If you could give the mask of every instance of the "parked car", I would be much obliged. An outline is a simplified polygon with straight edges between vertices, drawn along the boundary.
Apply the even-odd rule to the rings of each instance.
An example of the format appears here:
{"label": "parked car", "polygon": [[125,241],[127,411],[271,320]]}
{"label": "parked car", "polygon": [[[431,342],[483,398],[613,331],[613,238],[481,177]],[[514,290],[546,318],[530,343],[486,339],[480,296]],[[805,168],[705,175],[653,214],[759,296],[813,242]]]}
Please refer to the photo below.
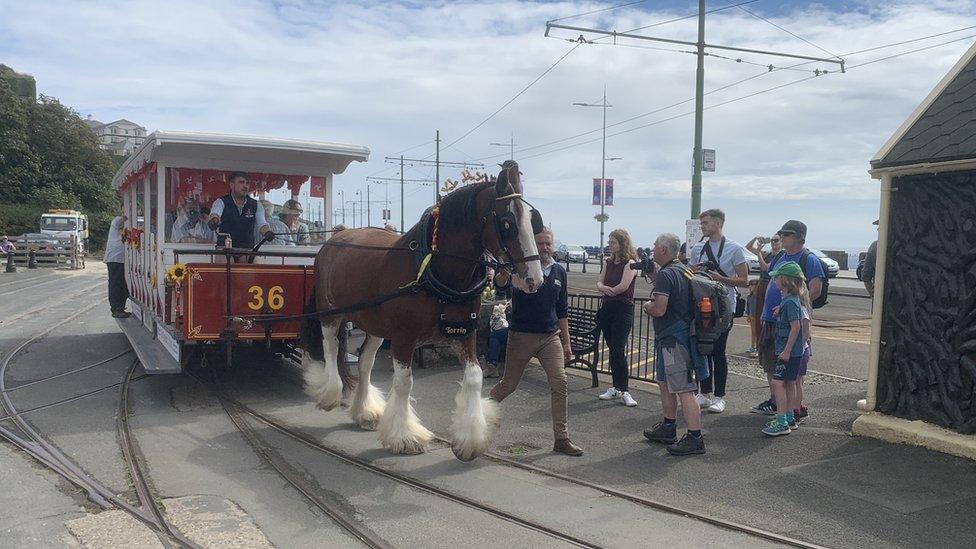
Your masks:
{"label": "parked car", "polygon": [[750,251],[743,249],[744,256],[747,262],[749,274],[760,274],[760,265],[758,257]]}
{"label": "parked car", "polygon": [[587,261],[589,256],[583,248],[579,246],[560,244],[553,254],[553,258],[558,262],[570,262],[583,263]]}
{"label": "parked car", "polygon": [[828,278],[833,278],[838,276],[840,268],[837,262],[829,257],[821,251],[817,249],[810,248],[810,251],[818,257],[827,267],[827,274]]}

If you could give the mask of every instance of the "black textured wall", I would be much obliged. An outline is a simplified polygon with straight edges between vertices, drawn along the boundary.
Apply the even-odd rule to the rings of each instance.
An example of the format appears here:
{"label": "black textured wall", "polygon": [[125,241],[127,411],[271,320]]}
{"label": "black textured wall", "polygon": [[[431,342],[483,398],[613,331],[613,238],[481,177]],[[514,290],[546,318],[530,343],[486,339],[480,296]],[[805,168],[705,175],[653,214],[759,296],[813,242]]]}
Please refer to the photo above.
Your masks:
{"label": "black textured wall", "polygon": [[908,176],[894,179],[891,203],[888,251],[878,384],[878,411],[908,419],[920,419],[967,434],[976,434],[976,171]]}

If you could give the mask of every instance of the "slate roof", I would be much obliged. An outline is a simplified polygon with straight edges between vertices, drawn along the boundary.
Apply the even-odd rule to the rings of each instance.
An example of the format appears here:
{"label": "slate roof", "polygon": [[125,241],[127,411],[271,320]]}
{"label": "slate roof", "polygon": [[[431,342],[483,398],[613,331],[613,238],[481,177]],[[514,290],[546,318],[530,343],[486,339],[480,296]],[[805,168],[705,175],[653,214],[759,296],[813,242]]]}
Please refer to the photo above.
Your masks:
{"label": "slate roof", "polygon": [[976,158],[976,59],[971,48],[965,57],[969,58],[954,77],[947,83],[939,94],[929,99],[930,103],[921,114],[880,159],[876,158],[871,161],[872,169],[885,168],[924,163],[932,163]]}

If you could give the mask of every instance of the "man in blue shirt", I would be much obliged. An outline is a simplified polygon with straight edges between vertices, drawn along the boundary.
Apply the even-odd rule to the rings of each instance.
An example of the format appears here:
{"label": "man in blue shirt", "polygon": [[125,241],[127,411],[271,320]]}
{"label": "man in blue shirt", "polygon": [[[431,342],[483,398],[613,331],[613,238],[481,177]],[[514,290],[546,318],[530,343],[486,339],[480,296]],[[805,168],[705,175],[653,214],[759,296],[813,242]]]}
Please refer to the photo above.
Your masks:
{"label": "man in blue shirt", "polygon": [[568,327],[568,299],[567,276],[565,269],[552,259],[554,236],[550,229],[546,229],[534,236],[543,269],[544,282],[535,293],[527,293],[521,290],[518,278],[512,279],[512,313],[506,350],[505,370],[502,380],[490,390],[490,398],[500,403],[517,388],[531,357],[537,358],[546,374],[550,385],[552,418],[555,440],[554,451],[572,456],[581,456],[584,451],[570,441],[567,429],[567,380],[564,368],[566,363],[572,358]]}
{"label": "man in blue shirt", "polygon": [[[820,296],[826,276],[819,259],[815,254],[807,252],[806,265],[800,263],[806,250],[804,246],[807,233],[806,224],[796,220],[788,220],[777,233],[781,240],[782,251],[770,261],[769,269],[771,273],[780,264],[791,261],[799,264],[806,279],[810,301],[814,301]],[[761,319],[759,342],[760,362],[771,383],[776,364],[774,339],[776,318],[773,311],[782,302],[782,293],[776,284],[770,283],[767,288]],[[767,415],[775,415],[776,409],[772,394],[769,399],[752,408],[752,412]]]}

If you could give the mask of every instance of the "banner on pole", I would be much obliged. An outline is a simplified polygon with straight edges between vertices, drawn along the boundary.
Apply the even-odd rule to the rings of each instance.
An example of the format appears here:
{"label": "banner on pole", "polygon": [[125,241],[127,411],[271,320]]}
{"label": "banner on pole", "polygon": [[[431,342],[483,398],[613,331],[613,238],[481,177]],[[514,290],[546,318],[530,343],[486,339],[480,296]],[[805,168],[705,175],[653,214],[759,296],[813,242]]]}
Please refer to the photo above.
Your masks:
{"label": "banner on pole", "polygon": [[326,179],[323,177],[311,177],[310,197],[319,198],[324,198],[325,196]]}
{"label": "banner on pole", "polygon": [[614,179],[604,179],[604,196],[605,206],[613,206],[613,187]]}
{"label": "banner on pole", "polygon": [[593,178],[593,198],[592,205],[597,206],[601,205],[602,199],[601,179],[597,178]]}

